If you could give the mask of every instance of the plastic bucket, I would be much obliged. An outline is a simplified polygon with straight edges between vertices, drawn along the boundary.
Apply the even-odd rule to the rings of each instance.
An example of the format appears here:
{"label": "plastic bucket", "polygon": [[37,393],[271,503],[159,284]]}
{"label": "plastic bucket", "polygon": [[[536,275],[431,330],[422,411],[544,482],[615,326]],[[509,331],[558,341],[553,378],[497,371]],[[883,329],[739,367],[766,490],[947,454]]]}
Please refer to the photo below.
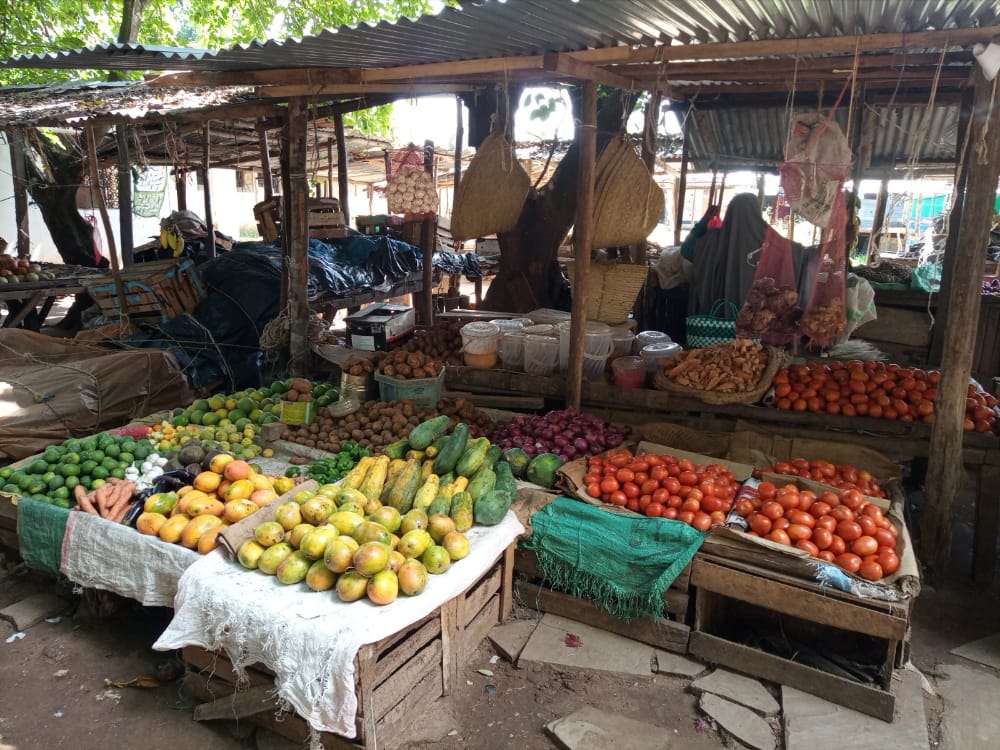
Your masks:
{"label": "plastic bucket", "polygon": [[671,358],[679,354],[683,350],[678,344],[671,342],[657,343],[646,345],[641,351],[639,356],[645,361],[649,372],[655,372],[658,368],[658,360]]}
{"label": "plastic bucket", "polygon": [[439,400],[445,377],[445,367],[436,378],[408,379],[395,378],[376,372],[374,377],[379,384],[380,396],[381,400],[388,401],[411,399],[418,408],[430,408],[436,406]]}
{"label": "plastic bucket", "polygon": [[522,370],[524,366],[524,355],[526,334],[520,329],[506,331],[502,334],[500,342],[499,355],[504,368],[512,370]]}
{"label": "plastic bucket", "polygon": [[647,374],[647,363],[639,356],[625,356],[613,360],[611,366],[615,384],[624,388],[640,388],[645,385]]}
{"label": "plastic bucket", "polygon": [[483,321],[476,321],[465,324],[460,330],[463,344],[463,356],[466,365],[475,368],[486,369],[496,366],[501,330],[495,323]]}
{"label": "plastic bucket", "polygon": [[632,353],[632,349],[635,338],[635,334],[626,328],[613,328],[611,334],[612,346],[611,357],[615,358],[628,356]]}
{"label": "plastic bucket", "polygon": [[526,335],[524,349],[524,369],[527,374],[540,375],[549,375],[555,370],[558,360],[559,344],[558,339],[550,336]]}
{"label": "plastic bucket", "polygon": [[597,381],[602,379],[605,371],[608,358],[608,355],[601,356],[591,355],[584,352],[583,361],[582,374],[583,378],[589,381]]}

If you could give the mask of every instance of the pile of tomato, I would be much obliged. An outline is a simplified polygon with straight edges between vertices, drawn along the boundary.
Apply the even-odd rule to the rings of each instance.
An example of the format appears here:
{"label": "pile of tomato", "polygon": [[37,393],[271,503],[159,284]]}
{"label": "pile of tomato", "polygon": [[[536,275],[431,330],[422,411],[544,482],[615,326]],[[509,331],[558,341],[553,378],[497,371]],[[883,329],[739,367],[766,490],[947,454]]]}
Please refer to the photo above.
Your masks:
{"label": "pile of tomato", "polygon": [[749,528],[748,534],[807,551],[811,555],[837,565],[846,571],[875,582],[897,571],[900,561],[896,550],[899,531],[876,504],[868,502],[857,489],[844,489],[839,492],[827,491],[819,495],[809,490],[801,490],[792,483],[779,488],[771,482],[760,482],[754,496],[742,498],[735,504],[737,513],[746,518]]}
{"label": "pile of tomato", "polygon": [[846,464],[836,465],[824,460],[809,460],[802,458],[796,458],[789,461],[777,461],[774,465],[757,470],[756,474],[773,473],[797,476],[814,480],[841,489],[858,489],[862,494],[872,497],[885,498],[886,494],[871,473]]}
{"label": "pile of tomato", "polygon": [[724,524],[727,513],[731,510],[739,484],[729,469],[719,464],[700,465],[671,455],[633,454],[624,448],[589,458],[585,481],[587,493],[592,497],[650,516],[677,519],[705,532],[714,524]]}
{"label": "pile of tomato", "polygon": [[[849,361],[834,361],[829,364],[796,364],[778,371],[773,381],[775,405],[779,409],[872,417],[931,424],[934,420],[934,405],[940,373],[878,362],[853,360]],[[970,382],[966,405],[965,430],[990,433],[995,431],[997,399]]]}

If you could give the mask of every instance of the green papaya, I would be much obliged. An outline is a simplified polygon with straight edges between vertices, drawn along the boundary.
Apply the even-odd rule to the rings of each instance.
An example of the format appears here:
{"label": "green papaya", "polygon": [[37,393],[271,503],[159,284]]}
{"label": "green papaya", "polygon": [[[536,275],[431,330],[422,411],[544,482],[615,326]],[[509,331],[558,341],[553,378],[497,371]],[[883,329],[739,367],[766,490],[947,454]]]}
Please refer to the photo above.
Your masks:
{"label": "green papaya", "polygon": [[425,421],[419,424],[411,430],[408,441],[411,448],[423,451],[437,439],[445,434],[450,424],[450,417],[446,415],[442,415]]}
{"label": "green papaya", "polygon": [[513,497],[507,493],[496,490],[493,490],[474,502],[474,517],[475,523],[488,526],[495,525],[502,521],[511,505]]}
{"label": "green papaya", "polygon": [[556,477],[556,472],[564,463],[557,455],[550,453],[542,453],[533,458],[527,468],[526,476],[527,480],[534,483],[550,489],[554,486]]}
{"label": "green papaya", "polygon": [[531,460],[530,456],[523,450],[519,448],[511,448],[504,452],[504,460],[511,468],[513,475],[517,478],[524,478]]}
{"label": "green papaya", "polygon": [[494,487],[497,476],[493,469],[484,465],[474,474],[467,489],[470,495],[476,500],[491,491]]}
{"label": "green papaya", "polygon": [[482,437],[473,441],[464,451],[455,468],[455,472],[461,476],[469,477],[473,476],[483,464],[490,445],[489,439]]}
{"label": "green papaya", "polygon": [[469,436],[469,427],[464,423],[457,423],[448,441],[435,459],[434,472],[440,476],[454,471],[466,448]]}

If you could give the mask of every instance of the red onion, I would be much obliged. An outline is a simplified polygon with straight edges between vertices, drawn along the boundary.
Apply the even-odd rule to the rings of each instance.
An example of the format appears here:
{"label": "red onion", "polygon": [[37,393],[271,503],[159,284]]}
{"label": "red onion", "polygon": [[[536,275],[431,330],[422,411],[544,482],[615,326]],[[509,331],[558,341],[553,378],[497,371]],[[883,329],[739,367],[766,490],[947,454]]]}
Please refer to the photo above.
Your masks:
{"label": "red onion", "polygon": [[596,454],[621,444],[627,431],[626,427],[613,426],[591,414],[582,414],[571,409],[551,412],[543,416],[518,416],[506,423],[497,425],[492,436],[493,442],[505,448],[520,446],[531,456],[544,452],[550,452],[570,458]]}

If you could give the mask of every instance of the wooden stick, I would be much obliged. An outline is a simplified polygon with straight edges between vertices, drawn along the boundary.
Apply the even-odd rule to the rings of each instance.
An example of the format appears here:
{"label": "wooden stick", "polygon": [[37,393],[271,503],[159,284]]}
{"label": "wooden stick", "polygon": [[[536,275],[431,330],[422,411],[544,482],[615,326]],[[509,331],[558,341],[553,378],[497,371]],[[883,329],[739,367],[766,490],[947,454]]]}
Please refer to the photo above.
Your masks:
{"label": "wooden stick", "polygon": [[579,169],[577,183],[577,208],[573,234],[574,256],[574,279],[572,299],[569,363],[566,379],[568,406],[579,410],[581,404],[583,365],[587,303],[593,222],[594,186],[596,155],[597,117],[597,91],[595,82],[588,81],[584,83],[580,129],[578,135],[579,153]]}
{"label": "wooden stick", "polygon": [[100,186],[97,163],[96,138],[93,127],[86,127],[90,178],[95,198],[105,231],[108,247],[113,278],[119,303],[119,324],[126,323],[129,313],[127,299],[119,265],[115,240],[103,193]]}
{"label": "wooden stick", "polygon": [[289,345],[289,371],[294,376],[304,376],[308,374],[310,363],[310,354],[307,332],[310,313],[307,300],[308,270],[308,214],[307,210],[308,188],[306,171],[307,141],[305,99],[294,98],[289,101],[288,138],[288,177],[282,180],[287,187],[285,193],[286,215],[289,221],[282,227],[282,234],[288,238],[289,253],[286,268],[290,338]]}
{"label": "wooden stick", "polygon": [[349,176],[348,172],[349,158],[347,150],[343,114],[335,113],[334,118],[337,158],[337,173],[339,197],[345,224],[350,224],[349,198]]}
{"label": "wooden stick", "polygon": [[30,236],[29,227],[27,185],[25,171],[23,133],[19,128],[7,131],[9,145],[14,197],[16,244],[16,254],[18,258],[30,258]]}
{"label": "wooden stick", "polygon": [[210,181],[210,124],[207,120],[203,126],[202,134],[203,144],[202,165],[203,177],[205,222],[207,226],[206,247],[208,257],[212,258],[216,256],[214,225],[212,211]]}

